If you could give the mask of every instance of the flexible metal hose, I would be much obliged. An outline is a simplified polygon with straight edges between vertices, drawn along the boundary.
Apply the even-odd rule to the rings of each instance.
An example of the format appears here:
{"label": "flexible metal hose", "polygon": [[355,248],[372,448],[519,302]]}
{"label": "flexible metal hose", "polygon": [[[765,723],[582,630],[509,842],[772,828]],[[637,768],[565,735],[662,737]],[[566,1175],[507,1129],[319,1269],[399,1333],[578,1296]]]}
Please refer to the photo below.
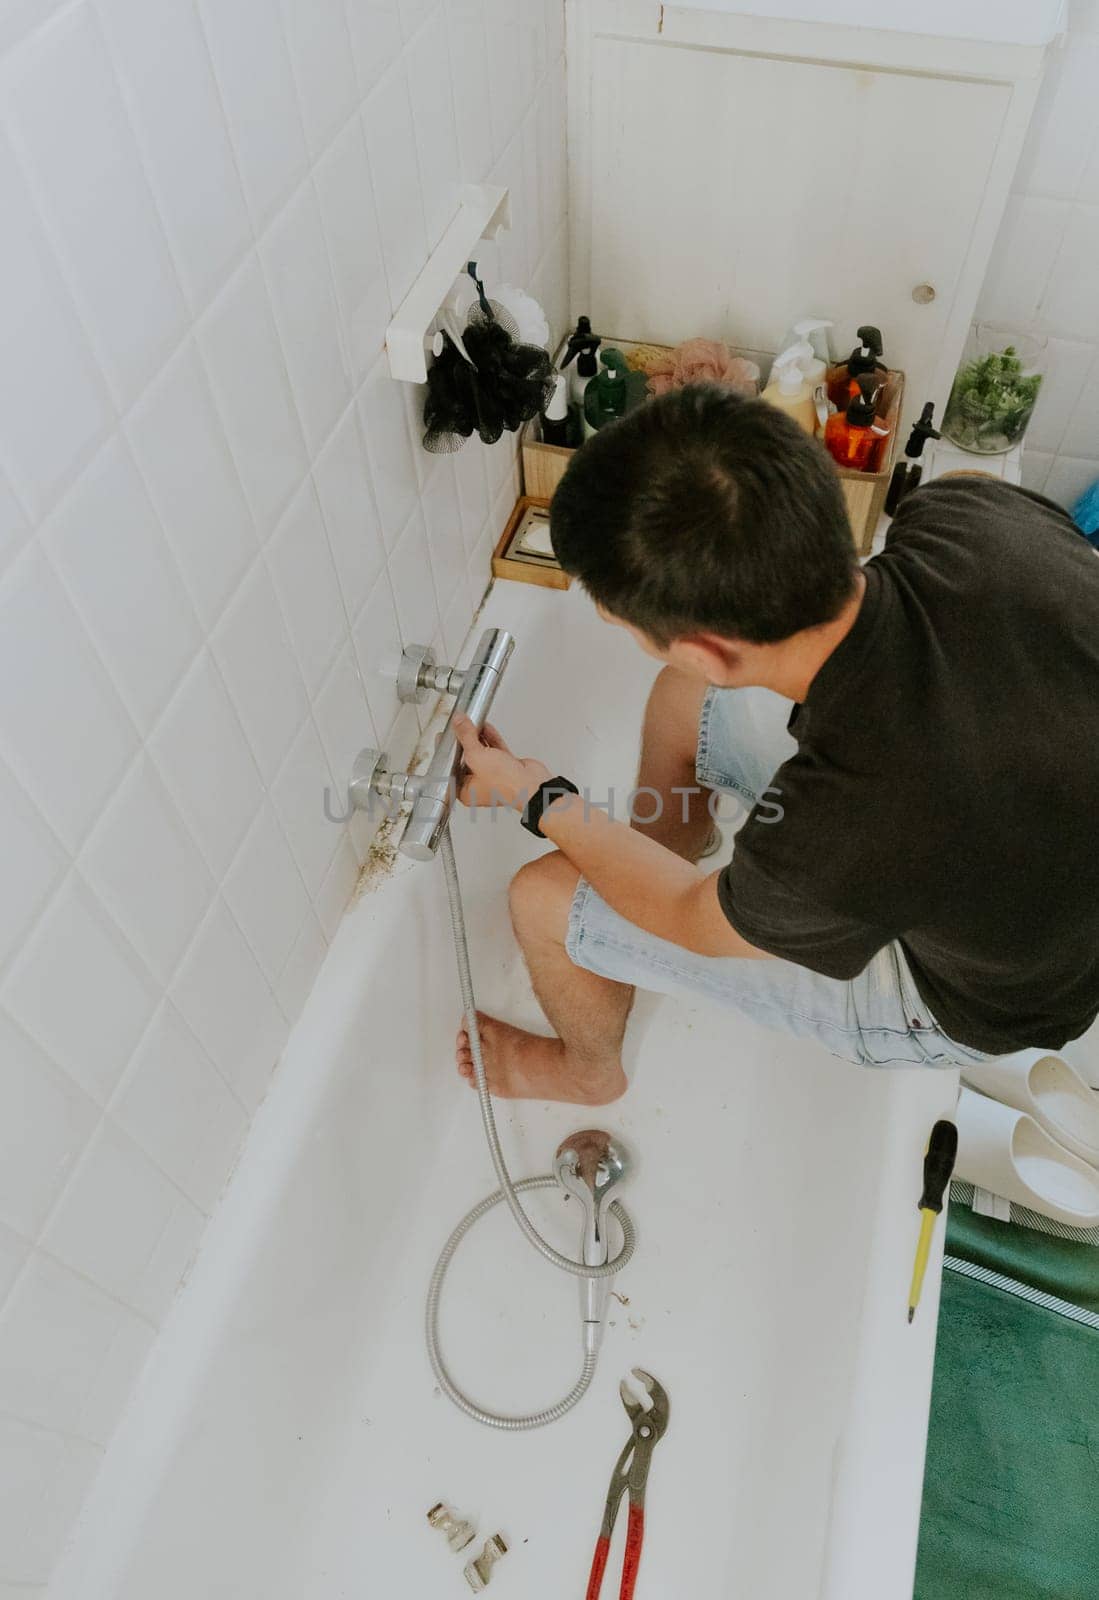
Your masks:
{"label": "flexible metal hose", "polygon": [[491,1412],[476,1405],[454,1384],[443,1362],[438,1335],[439,1304],[445,1275],[459,1244],[473,1225],[500,1202],[505,1201],[522,1232],[535,1249],[559,1269],[579,1278],[609,1278],[625,1267],[634,1254],[636,1239],[633,1224],[625,1208],[616,1200],[609,1207],[623,1234],[623,1245],[617,1256],[602,1265],[589,1265],[562,1254],[541,1237],[518,1200],[519,1193],[559,1186],[552,1173],[513,1183],[504,1160],[486,1076],[478,1024],[459,879],[448,825],[443,833],[440,846],[446,882],[462,1003],[470,1042],[483,1125],[500,1188],[475,1206],[457,1225],[442,1250],[430,1282],[426,1306],[426,1339],[430,1363],[440,1388],[465,1414],[485,1425],[513,1432],[543,1426],[564,1416],[580,1400],[592,1381],[598,1357],[594,1351],[586,1351],[580,1375],[572,1390],[557,1404],[527,1416],[510,1416]]}

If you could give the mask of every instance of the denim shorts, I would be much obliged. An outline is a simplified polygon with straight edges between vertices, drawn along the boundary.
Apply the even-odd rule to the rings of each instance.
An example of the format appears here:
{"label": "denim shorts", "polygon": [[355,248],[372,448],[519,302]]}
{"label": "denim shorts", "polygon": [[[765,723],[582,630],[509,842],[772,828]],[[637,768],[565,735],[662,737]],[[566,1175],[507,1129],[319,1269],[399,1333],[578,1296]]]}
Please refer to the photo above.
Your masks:
{"label": "denim shorts", "polygon": [[[945,1035],[920,997],[899,942],[881,948],[859,976],[850,981],[832,979],[785,960],[704,957],[643,931],[613,911],[584,879],[580,880],[571,907],[566,947],[573,963],[601,976],[658,993],[702,997],[737,1010],[770,1028],[819,1042],[835,1056],[866,1066],[917,1065],[953,1067],[991,1059],[987,1054],[955,1042]],[[748,808],[764,793],[778,768],[798,747],[787,727],[792,703],[766,689],[709,690],[701,713],[696,760],[696,779],[702,786],[732,795]]]}

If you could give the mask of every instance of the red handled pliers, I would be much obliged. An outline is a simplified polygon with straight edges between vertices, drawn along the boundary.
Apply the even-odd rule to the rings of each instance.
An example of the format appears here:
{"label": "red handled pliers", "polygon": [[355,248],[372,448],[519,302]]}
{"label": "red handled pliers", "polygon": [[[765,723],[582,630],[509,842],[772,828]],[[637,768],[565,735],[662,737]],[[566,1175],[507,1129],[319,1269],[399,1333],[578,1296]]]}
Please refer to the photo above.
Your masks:
{"label": "red handled pliers", "polygon": [[608,1559],[611,1539],[622,1497],[628,1490],[629,1504],[627,1535],[619,1600],[633,1600],[644,1536],[644,1501],[647,1477],[654,1447],[666,1431],[670,1410],[669,1397],[661,1384],[643,1369],[635,1368],[632,1374],[646,1392],[651,1403],[647,1406],[633,1395],[625,1379],[620,1385],[620,1395],[632,1426],[631,1436],[618,1459],[612,1476],[586,1593],[586,1600],[598,1600]]}

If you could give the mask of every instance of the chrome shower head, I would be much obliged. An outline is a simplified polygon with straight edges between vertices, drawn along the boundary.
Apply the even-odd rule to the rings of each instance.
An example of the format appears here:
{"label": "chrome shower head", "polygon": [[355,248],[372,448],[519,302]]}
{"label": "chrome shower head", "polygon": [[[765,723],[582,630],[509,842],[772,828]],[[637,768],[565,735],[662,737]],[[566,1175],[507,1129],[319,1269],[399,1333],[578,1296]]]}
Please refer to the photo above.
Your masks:
{"label": "chrome shower head", "polygon": [[[566,1193],[579,1200],[585,1212],[581,1245],[582,1259],[589,1266],[603,1266],[610,1258],[605,1222],[612,1191],[628,1174],[631,1163],[629,1155],[622,1143],[603,1130],[588,1129],[569,1135],[559,1146],[554,1159],[554,1174]],[[580,1281],[581,1313],[586,1353],[595,1355],[601,1342],[611,1284],[611,1278],[585,1278]]]}
{"label": "chrome shower head", "polygon": [[603,1222],[612,1190],[629,1174],[631,1163],[629,1153],[622,1143],[603,1130],[586,1129],[568,1136],[559,1146],[554,1159],[553,1172],[565,1191],[581,1201],[591,1218],[595,1237],[601,1240],[603,1236]]}

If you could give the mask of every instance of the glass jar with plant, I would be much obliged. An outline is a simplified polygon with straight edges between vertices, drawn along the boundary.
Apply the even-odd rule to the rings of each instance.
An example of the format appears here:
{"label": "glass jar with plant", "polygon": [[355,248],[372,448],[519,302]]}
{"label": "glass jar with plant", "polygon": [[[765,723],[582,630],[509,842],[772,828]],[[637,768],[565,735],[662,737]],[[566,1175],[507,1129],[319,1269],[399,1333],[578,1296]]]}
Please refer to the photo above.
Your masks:
{"label": "glass jar with plant", "polygon": [[943,434],[962,449],[981,454],[1005,453],[1022,439],[1035,407],[1041,385],[1046,340],[1014,332],[1000,324],[978,323],[967,347],[966,358],[957,372],[942,424]]}

